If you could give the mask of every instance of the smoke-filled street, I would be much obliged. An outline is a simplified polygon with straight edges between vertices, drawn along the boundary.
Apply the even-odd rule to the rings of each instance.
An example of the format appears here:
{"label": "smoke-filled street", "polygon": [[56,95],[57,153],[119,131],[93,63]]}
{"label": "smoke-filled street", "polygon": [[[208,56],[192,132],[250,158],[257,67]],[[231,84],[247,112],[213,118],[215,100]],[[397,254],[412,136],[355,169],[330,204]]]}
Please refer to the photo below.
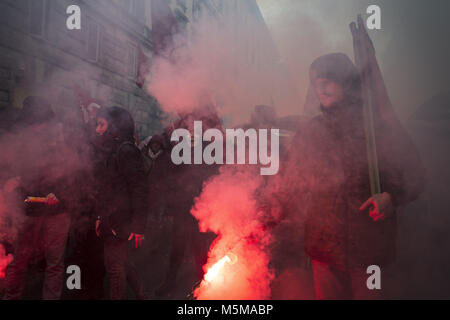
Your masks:
{"label": "smoke-filled street", "polygon": [[[259,300],[349,300],[450,299],[450,221],[448,217],[450,113],[448,2],[405,1],[257,0],[134,0],[128,1],[0,0],[0,297],[5,300]],[[225,314],[270,314],[273,304],[240,310],[236,305],[222,307]],[[185,305],[176,314],[208,316],[218,310]]]}

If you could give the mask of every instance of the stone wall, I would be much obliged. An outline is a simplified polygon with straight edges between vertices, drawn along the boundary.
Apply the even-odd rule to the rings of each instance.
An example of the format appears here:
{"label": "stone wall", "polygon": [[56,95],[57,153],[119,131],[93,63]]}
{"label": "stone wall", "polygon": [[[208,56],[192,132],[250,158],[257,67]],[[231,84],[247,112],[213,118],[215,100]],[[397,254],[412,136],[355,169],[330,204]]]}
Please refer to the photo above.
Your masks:
{"label": "stone wall", "polygon": [[[140,43],[147,51],[151,53],[151,34],[149,26],[148,11],[149,1],[141,0],[98,0],[94,1],[56,0],[1,0],[0,5],[0,108],[8,114],[14,114],[21,106],[24,97],[30,94],[40,94],[49,98],[57,114],[61,117],[76,111],[76,99],[71,88],[76,83],[93,97],[104,101],[106,105],[118,105],[129,109],[135,118],[140,136],[145,136],[160,129],[161,112],[155,99],[136,86],[135,82],[137,70],[137,48]],[[66,30],[66,9],[71,3],[81,6],[81,30]]]}

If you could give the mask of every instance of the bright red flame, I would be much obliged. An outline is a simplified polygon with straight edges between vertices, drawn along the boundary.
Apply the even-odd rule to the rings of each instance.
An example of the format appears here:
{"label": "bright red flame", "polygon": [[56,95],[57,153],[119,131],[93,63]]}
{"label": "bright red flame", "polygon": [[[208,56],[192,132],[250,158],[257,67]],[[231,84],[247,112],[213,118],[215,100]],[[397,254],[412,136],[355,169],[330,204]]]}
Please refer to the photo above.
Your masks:
{"label": "bright red flame", "polygon": [[212,282],[217,276],[222,269],[225,264],[226,263],[231,261],[231,259],[227,256],[226,256],[221,259],[209,269],[207,273],[205,274],[204,279],[209,282]]}
{"label": "bright red flame", "polygon": [[270,241],[270,234],[264,231],[259,221],[258,206],[254,196],[256,190],[263,182],[258,172],[241,171],[233,168],[221,168],[221,173],[206,183],[191,212],[199,221],[200,231],[210,230],[219,235],[209,249],[208,262],[204,267],[205,275],[203,280],[194,292],[194,297],[201,300],[229,300],[251,300],[266,299],[270,297],[270,282],[273,276],[269,266],[269,258],[267,250],[267,246]]}
{"label": "bright red flame", "polygon": [[221,259],[210,268],[209,269],[205,275],[204,278],[207,282],[212,282],[216,279],[226,263],[230,264],[231,265],[237,262],[237,256],[231,253],[230,253]]}

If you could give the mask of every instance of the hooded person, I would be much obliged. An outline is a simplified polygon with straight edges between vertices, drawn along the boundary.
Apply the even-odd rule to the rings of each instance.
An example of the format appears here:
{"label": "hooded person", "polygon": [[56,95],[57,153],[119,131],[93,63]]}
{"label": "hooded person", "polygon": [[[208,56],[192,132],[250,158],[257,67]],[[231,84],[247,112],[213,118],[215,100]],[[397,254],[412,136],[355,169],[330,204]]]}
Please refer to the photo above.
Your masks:
{"label": "hooded person", "polygon": [[301,216],[304,223],[304,235],[305,251],[312,261],[315,291],[317,299],[364,299],[379,298],[382,290],[369,290],[366,285],[368,267],[372,265],[383,267],[391,263],[395,258],[396,208],[416,199],[422,190],[424,182],[424,170],[416,149],[403,129],[390,127],[378,117],[375,122],[375,128],[382,193],[371,196],[363,116],[363,104],[360,78],[357,69],[348,57],[340,52],[321,56],[313,62],[310,69],[311,88],[309,98],[319,103],[319,113],[297,131],[287,163],[280,168],[281,178],[279,197],[288,211]]}
{"label": "hooded person", "polygon": [[[143,159],[140,151],[134,143],[134,120],[128,111],[119,107],[101,108],[97,114],[97,136],[94,143],[97,148],[97,156],[95,162],[94,176],[96,181],[97,198],[96,209],[98,216],[96,224],[96,232],[104,241],[104,258],[105,266],[110,282],[110,299],[124,299],[126,292],[126,280],[134,277],[135,269],[128,257],[129,246],[128,241],[133,240],[135,248],[140,247],[144,238],[148,208],[148,184]],[[135,283],[140,288],[135,288],[136,295],[140,298],[144,296],[142,283]]]}
{"label": "hooded person", "polygon": [[[153,181],[158,181],[151,185],[152,194],[156,196],[164,209],[164,213],[171,225],[169,262],[164,281],[154,293],[158,298],[175,298],[180,289],[179,275],[183,267],[188,263],[193,265],[194,272],[193,279],[183,279],[189,283],[189,295],[193,290],[191,289],[201,281],[204,272],[203,267],[207,260],[208,249],[216,235],[209,233],[200,233],[198,226],[198,222],[190,213],[195,198],[201,194],[203,183],[218,172],[219,165],[195,165],[183,164],[177,165],[172,162],[171,156],[173,145],[169,138],[173,130],[180,128],[188,129],[193,136],[194,121],[201,121],[205,130],[212,128],[222,129],[220,119],[214,107],[204,102],[203,106],[180,115],[180,119],[172,125],[166,128],[163,134],[155,137],[154,142],[161,145],[164,151],[155,163],[155,167],[151,175]],[[190,255],[185,253],[191,248]]]}
{"label": "hooded person", "polygon": [[20,130],[10,139],[14,150],[14,158],[8,169],[11,177],[8,181],[7,196],[12,197],[13,193],[21,199],[21,206],[26,217],[15,244],[14,261],[8,266],[6,281],[6,299],[21,299],[25,283],[25,278],[28,264],[38,248],[42,250],[46,261],[45,276],[43,291],[43,299],[53,300],[60,299],[64,274],[64,255],[70,222],[70,217],[69,213],[73,203],[73,193],[70,187],[70,153],[63,143],[63,135],[50,104],[45,98],[35,96],[25,98],[16,130]]}

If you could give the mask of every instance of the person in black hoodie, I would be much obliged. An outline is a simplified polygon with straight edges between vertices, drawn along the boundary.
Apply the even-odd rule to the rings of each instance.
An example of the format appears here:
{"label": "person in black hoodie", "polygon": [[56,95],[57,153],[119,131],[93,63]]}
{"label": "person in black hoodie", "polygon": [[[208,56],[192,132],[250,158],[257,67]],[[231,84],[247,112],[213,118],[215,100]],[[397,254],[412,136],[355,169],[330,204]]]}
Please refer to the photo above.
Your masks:
{"label": "person in black hoodie", "polygon": [[418,153],[406,131],[400,126],[395,127],[387,123],[379,116],[375,117],[375,131],[382,193],[371,195],[363,116],[363,105],[360,76],[356,67],[344,53],[334,53],[317,58],[310,67],[311,86],[320,105],[321,113],[299,129],[295,137],[286,167],[282,168],[282,197],[285,207],[303,217],[305,250],[312,261],[315,291],[317,299],[381,299],[383,291],[367,289],[366,282],[369,276],[366,271],[369,266],[376,265],[382,268],[393,262],[395,257],[396,213],[397,208],[416,199],[423,190],[425,182],[424,168]]}
{"label": "person in black hoodie", "polygon": [[[110,282],[110,299],[125,299],[127,279],[134,280],[132,276],[136,271],[128,257],[129,246],[128,241],[133,240],[136,248],[141,246],[143,240],[148,210],[148,185],[146,171],[141,153],[134,143],[134,122],[129,112],[121,107],[101,108],[97,115],[97,125],[96,129],[97,135],[94,142],[96,149],[94,176],[96,183],[96,210],[98,217],[96,224],[96,233],[104,240],[104,263]],[[143,292],[142,286],[137,293],[138,298]]]}
{"label": "person in black hoodie", "polygon": [[[203,233],[199,231],[198,222],[190,213],[195,198],[200,195],[204,182],[214,175],[218,174],[219,165],[197,165],[193,166],[188,164],[175,165],[172,161],[171,156],[173,145],[170,141],[171,130],[178,128],[185,128],[193,134],[194,121],[202,121],[204,130],[211,128],[222,130],[221,122],[214,108],[204,103],[204,106],[181,115],[180,119],[171,126],[166,128],[163,136],[157,136],[150,141],[162,146],[162,152],[156,160],[149,178],[157,183],[151,183],[151,194],[164,205],[164,213],[172,223],[169,259],[169,263],[164,281],[155,292],[156,297],[164,299],[175,299],[179,293],[182,297],[186,297],[186,292],[181,293],[184,285],[188,288],[187,294],[191,295],[194,287],[198,285],[204,276],[203,267],[207,260],[209,248],[216,235],[212,233]],[[187,263],[192,263],[194,267],[194,273],[192,279],[185,277],[182,281],[178,276]],[[186,255],[188,248],[192,250]]]}
{"label": "person in black hoodie", "polygon": [[9,172],[11,176],[7,183],[8,187],[6,192],[12,197],[15,195],[19,197],[26,215],[26,219],[15,244],[14,259],[7,270],[5,299],[20,299],[24,288],[27,266],[38,246],[42,244],[46,263],[43,299],[50,300],[60,299],[64,272],[64,254],[70,222],[70,217],[69,213],[73,194],[70,188],[67,156],[68,154],[62,141],[62,133],[49,103],[43,97],[31,96],[25,99],[19,120],[19,133],[11,136],[16,140],[10,141],[14,151],[12,161],[8,164]]}

